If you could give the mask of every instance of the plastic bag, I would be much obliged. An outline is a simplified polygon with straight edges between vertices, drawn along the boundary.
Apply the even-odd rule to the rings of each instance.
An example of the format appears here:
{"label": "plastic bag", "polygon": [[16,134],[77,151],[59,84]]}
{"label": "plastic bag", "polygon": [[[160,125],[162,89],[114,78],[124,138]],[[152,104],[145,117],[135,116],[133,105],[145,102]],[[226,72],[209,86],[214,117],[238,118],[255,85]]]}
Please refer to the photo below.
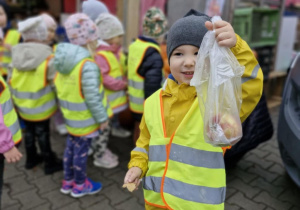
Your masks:
{"label": "plastic bag", "polygon": [[[204,138],[207,143],[216,146],[228,146],[233,145],[241,139],[242,135],[242,128],[239,115],[242,99],[241,77],[244,71],[245,67],[241,66],[229,48],[219,46],[215,39],[215,31],[208,31],[204,37],[198,53],[194,75],[189,85],[196,87],[200,109],[204,123]],[[211,21],[214,22],[222,19],[219,17],[213,17]]]}

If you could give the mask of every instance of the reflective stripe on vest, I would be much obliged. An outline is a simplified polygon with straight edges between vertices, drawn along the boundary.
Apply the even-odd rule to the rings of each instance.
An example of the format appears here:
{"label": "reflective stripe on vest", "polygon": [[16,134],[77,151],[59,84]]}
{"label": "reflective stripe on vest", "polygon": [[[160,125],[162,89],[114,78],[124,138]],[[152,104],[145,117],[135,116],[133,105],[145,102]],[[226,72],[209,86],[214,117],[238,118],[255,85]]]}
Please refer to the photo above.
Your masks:
{"label": "reflective stripe on vest", "polygon": [[[82,59],[69,74],[63,74],[57,73],[54,82],[57,90],[57,94],[61,108],[63,114],[66,122],[66,126],[69,133],[75,136],[84,136],[95,131],[99,129],[99,123],[96,122],[93,117],[85,102],[85,100],[82,94],[81,85],[81,74],[83,66],[87,62],[95,62],[90,59]],[[108,109],[108,105],[104,91],[102,83],[99,88],[99,93],[103,96],[102,105]]]}
{"label": "reflective stripe on vest", "polygon": [[144,183],[143,183],[145,199],[148,204],[156,206],[161,206],[170,209],[201,209],[224,210],[224,204],[226,188],[226,177],[222,149],[219,147],[214,147],[206,143],[203,136],[203,122],[198,105],[197,97],[190,109],[174,133],[170,138],[166,136],[162,101],[161,90],[149,97],[145,103],[145,121],[151,137],[149,145],[149,155],[148,170],[144,178]]}
{"label": "reflective stripe on vest", "polygon": [[141,64],[145,53],[149,47],[155,48],[158,52],[160,52],[160,48],[159,46],[155,44],[150,42],[146,42],[139,39],[136,40],[136,41],[129,46],[128,65],[128,78],[129,84],[128,82],[129,103],[131,111],[135,112],[136,113],[143,113],[143,107],[145,95],[144,92],[144,78],[139,75],[137,71]]}
{"label": "reflective stripe on vest", "polygon": [[[0,46],[0,52],[2,55],[0,58],[0,63],[1,61],[2,65],[0,68],[0,72],[2,76],[7,75],[7,71],[8,67],[11,62],[11,52],[6,48],[2,46]],[[8,30],[4,39],[3,43],[12,46],[10,47],[17,45],[19,42],[21,34],[16,30],[11,29],[9,30]]]}
{"label": "reflective stripe on vest", "polygon": [[[124,73],[120,61],[118,61],[115,55],[110,51],[100,51],[96,54],[103,56],[106,60],[109,65],[109,70],[110,68],[109,75],[110,76],[116,80],[123,80]],[[127,103],[127,99],[126,95],[125,90],[122,90],[116,91],[105,88],[104,88],[107,95],[110,106],[113,110]]]}
{"label": "reflective stripe on vest", "polygon": [[13,104],[11,98],[10,91],[2,76],[0,76],[0,85],[4,88],[0,94],[0,100],[2,113],[3,115],[4,123],[8,128],[10,131],[12,135],[13,140],[15,144],[19,143],[21,141],[22,137],[21,129],[20,128],[18,118],[14,108],[13,109]]}
{"label": "reflective stripe on vest", "polygon": [[48,63],[52,56],[49,56],[46,60],[39,65],[35,70],[29,71],[20,71],[15,68],[13,71],[12,76],[10,82],[12,89],[12,94],[14,102],[19,113],[22,118],[29,121],[41,121],[50,118],[55,112],[57,108],[55,95],[53,90],[47,82],[47,75]]}

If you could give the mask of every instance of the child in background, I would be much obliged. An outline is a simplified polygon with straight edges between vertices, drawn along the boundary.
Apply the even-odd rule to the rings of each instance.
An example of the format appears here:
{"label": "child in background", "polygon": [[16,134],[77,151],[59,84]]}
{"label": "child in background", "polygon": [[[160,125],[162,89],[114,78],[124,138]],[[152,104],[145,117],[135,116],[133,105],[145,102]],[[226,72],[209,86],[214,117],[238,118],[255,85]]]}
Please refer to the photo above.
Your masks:
{"label": "child in background", "polygon": [[[55,53],[57,45],[55,39],[55,35],[57,27],[57,25],[55,21],[52,16],[49,15],[45,13],[41,15],[41,16],[45,22],[47,27],[48,33],[47,42],[49,46],[53,48],[53,54]],[[65,122],[62,115],[60,108],[58,107],[57,111],[54,115],[54,121],[55,127],[57,131],[60,135],[65,135],[68,133],[65,124]]]}
{"label": "child in background", "polygon": [[[112,135],[122,138],[128,138],[131,134],[131,133],[122,128],[119,121],[119,113],[127,109],[128,105],[126,93],[127,83],[124,72],[126,67],[121,65],[121,60],[126,58],[122,51],[122,40],[124,32],[122,25],[118,18],[110,14],[106,13],[100,15],[95,22],[98,28],[99,36],[103,41],[97,49],[97,53],[95,57],[96,62],[100,68],[103,79],[103,83],[108,99],[110,105],[113,111],[114,115],[112,119]],[[101,137],[97,144],[99,146],[97,151],[94,155],[95,159],[94,164],[99,167],[112,168],[118,165],[118,160],[111,157],[111,155],[107,154],[106,149],[108,139],[108,135],[106,140]]]}
{"label": "child in background", "polygon": [[[12,89],[12,96],[16,109],[26,125],[25,140],[26,157],[25,169],[31,169],[44,160],[44,170],[45,174],[51,174],[62,169],[62,161],[56,157],[56,154],[52,151],[50,141],[50,117],[56,112],[57,108],[55,94],[52,89],[51,84],[56,72],[52,65],[53,61],[52,50],[47,44],[47,39],[48,33],[46,25],[42,17],[32,17],[18,23],[19,31],[22,35],[24,42],[13,47],[12,50],[12,63],[13,69],[9,76],[10,85]],[[35,143],[37,137],[41,155],[37,154],[37,149]]]}
{"label": "child in background", "polygon": [[6,79],[8,71],[8,68],[11,62],[11,48],[19,43],[21,37],[19,32],[17,30],[13,29],[10,28],[10,14],[8,6],[3,0],[0,0],[0,26],[3,30],[4,34],[4,40],[3,40],[1,45],[0,46],[0,74]]}
{"label": "child in background", "polygon": [[[213,146],[205,142],[203,136],[203,121],[200,111],[195,87],[189,85],[195,69],[197,54],[206,31],[214,29],[209,17],[192,9],[187,15],[175,22],[168,32],[167,51],[172,76],[167,79],[167,84],[164,90],[159,90],[146,100],[144,113],[140,127],[141,134],[137,142],[137,146],[131,153],[131,159],[128,166],[129,170],[124,178],[124,183],[135,183],[138,187],[140,178],[144,177],[143,184],[146,209],[204,209],[223,210],[224,206],[226,187],[226,179],[222,148]],[[240,112],[241,122],[247,118],[258,102],[262,92],[263,75],[258,63],[247,43],[234,33],[232,26],[224,21],[219,21],[214,24],[217,43],[221,46],[230,48],[240,64],[245,66],[245,71],[242,77],[246,82],[242,83],[243,100]]]}
{"label": "child in background", "polygon": [[87,0],[82,2],[82,12],[88,16],[89,16],[91,20],[95,22],[95,21],[99,16],[100,14],[105,13],[109,13],[109,11],[105,4],[97,0]]}
{"label": "child in background", "polygon": [[151,95],[161,87],[163,68],[163,61],[160,52],[159,44],[162,42],[164,34],[166,30],[167,22],[165,16],[161,10],[157,8],[150,8],[145,14],[143,22],[143,36],[139,36],[129,47],[128,62],[128,82],[129,104],[135,121],[134,138],[135,143],[139,135],[139,124],[141,120],[143,112],[143,106],[145,99]]}
{"label": "child in background", "polygon": [[70,43],[64,43],[58,44],[55,56],[55,66],[58,72],[54,82],[56,88],[60,106],[65,119],[68,132],[69,133],[64,154],[64,177],[61,192],[65,194],[71,193],[71,197],[80,197],[89,194],[94,194],[101,190],[102,186],[100,182],[95,182],[88,178],[86,174],[86,167],[89,147],[92,139],[99,135],[99,128],[102,130],[106,128],[108,124],[108,116],[106,108],[108,105],[101,80],[101,75],[98,67],[93,58],[97,45],[97,27],[89,17],[82,13],[77,13],[69,17],[65,23],[66,30]]}
{"label": "child in background", "polygon": [[[19,125],[18,119],[11,100],[11,96],[9,88],[4,80],[0,74],[0,108],[1,106],[0,113],[0,210],[1,208],[1,200],[3,183],[4,165],[4,158],[9,163],[14,163],[20,160],[22,155],[16,147],[20,142],[22,138],[22,134]],[[3,32],[0,27],[0,44],[2,44],[3,38]]]}

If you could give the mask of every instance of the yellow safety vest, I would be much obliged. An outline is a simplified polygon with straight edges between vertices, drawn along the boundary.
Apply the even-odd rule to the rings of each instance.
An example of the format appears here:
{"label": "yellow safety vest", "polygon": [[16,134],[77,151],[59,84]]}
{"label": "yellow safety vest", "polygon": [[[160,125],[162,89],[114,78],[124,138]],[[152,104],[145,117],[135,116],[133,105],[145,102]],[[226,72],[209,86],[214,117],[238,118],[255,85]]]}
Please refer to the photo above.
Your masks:
{"label": "yellow safety vest", "polygon": [[158,52],[160,52],[160,48],[159,46],[155,44],[150,42],[146,42],[139,39],[136,40],[136,41],[132,43],[129,47],[128,64],[128,83],[129,103],[131,111],[135,112],[136,113],[143,113],[144,106],[143,108],[145,94],[144,93],[144,78],[137,73],[138,69],[143,61],[146,50],[150,47],[157,49]]}
{"label": "yellow safety vest", "polygon": [[[226,189],[226,177],[223,157],[223,153],[221,147],[214,147],[204,141],[203,130],[203,122],[198,105],[198,100],[196,97],[192,106],[176,130],[170,138],[166,136],[161,89],[146,100],[145,105],[145,121],[150,134],[149,151],[144,150],[149,156],[148,170],[144,178],[143,183],[145,202],[153,206],[175,210],[180,209],[199,209],[224,210],[224,205]],[[134,150],[141,150],[141,147]]]}
{"label": "yellow safety vest", "polygon": [[12,90],[12,95],[14,103],[21,118],[30,121],[42,121],[50,118],[54,114],[57,109],[55,94],[50,85],[47,81],[47,77],[48,61],[54,56],[51,55],[35,69],[30,71],[20,71],[15,68],[13,70],[11,79],[10,83]]}
{"label": "yellow safety vest", "polygon": [[[0,45],[0,55],[1,53],[0,60],[0,64],[1,62],[0,68],[0,72],[2,76],[6,76],[8,67],[11,62],[11,51],[6,48],[2,45],[1,47]],[[11,29],[9,30],[8,30],[4,39],[3,43],[12,46],[10,47],[17,45],[19,42],[20,38],[20,34],[17,30]]]}
{"label": "yellow safety vest", "polygon": [[[123,76],[125,76],[123,72],[123,68],[120,63],[112,52],[108,51],[100,51],[96,54],[103,56],[106,60],[110,67],[109,76],[110,76],[117,80],[123,80]],[[116,91],[105,88],[104,87],[105,91],[106,95],[107,95],[110,106],[113,110],[127,103],[127,99],[125,90],[122,90]]]}
{"label": "yellow safety vest", "polygon": [[4,123],[8,128],[10,131],[11,132],[14,143],[16,144],[20,142],[22,138],[22,135],[18,119],[17,115],[12,102],[11,97],[10,91],[6,83],[0,74],[0,82],[3,89],[0,94],[0,100],[2,113],[3,115]]}
{"label": "yellow safety vest", "polygon": [[[82,69],[84,65],[87,61],[94,62],[93,60],[89,59],[82,59],[69,74],[65,74],[57,73],[54,82],[56,88],[60,106],[64,117],[66,122],[66,127],[69,133],[75,136],[84,136],[89,134],[99,129],[100,124],[95,121],[92,115],[85,102],[85,99],[82,93],[81,86],[81,75]],[[108,110],[109,105],[107,102],[106,97],[102,83],[100,83],[99,92],[103,95],[102,105]]]}

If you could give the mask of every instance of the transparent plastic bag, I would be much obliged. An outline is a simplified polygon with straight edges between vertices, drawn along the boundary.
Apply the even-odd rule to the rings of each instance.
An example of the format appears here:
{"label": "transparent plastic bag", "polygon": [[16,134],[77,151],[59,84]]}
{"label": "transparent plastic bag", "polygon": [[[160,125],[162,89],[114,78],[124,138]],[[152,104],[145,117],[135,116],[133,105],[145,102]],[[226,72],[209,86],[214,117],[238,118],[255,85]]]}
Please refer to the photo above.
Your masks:
{"label": "transparent plastic bag", "polygon": [[[245,67],[241,66],[229,48],[219,46],[215,39],[215,31],[208,31],[204,37],[198,53],[194,75],[190,83],[191,86],[195,86],[198,95],[199,107],[203,118],[204,130],[203,128],[205,141],[210,144],[216,146],[228,146],[233,145],[241,139],[242,135],[242,128],[239,115],[242,99],[241,77],[244,71]],[[222,19],[219,17],[213,17],[211,21],[214,22]]]}

